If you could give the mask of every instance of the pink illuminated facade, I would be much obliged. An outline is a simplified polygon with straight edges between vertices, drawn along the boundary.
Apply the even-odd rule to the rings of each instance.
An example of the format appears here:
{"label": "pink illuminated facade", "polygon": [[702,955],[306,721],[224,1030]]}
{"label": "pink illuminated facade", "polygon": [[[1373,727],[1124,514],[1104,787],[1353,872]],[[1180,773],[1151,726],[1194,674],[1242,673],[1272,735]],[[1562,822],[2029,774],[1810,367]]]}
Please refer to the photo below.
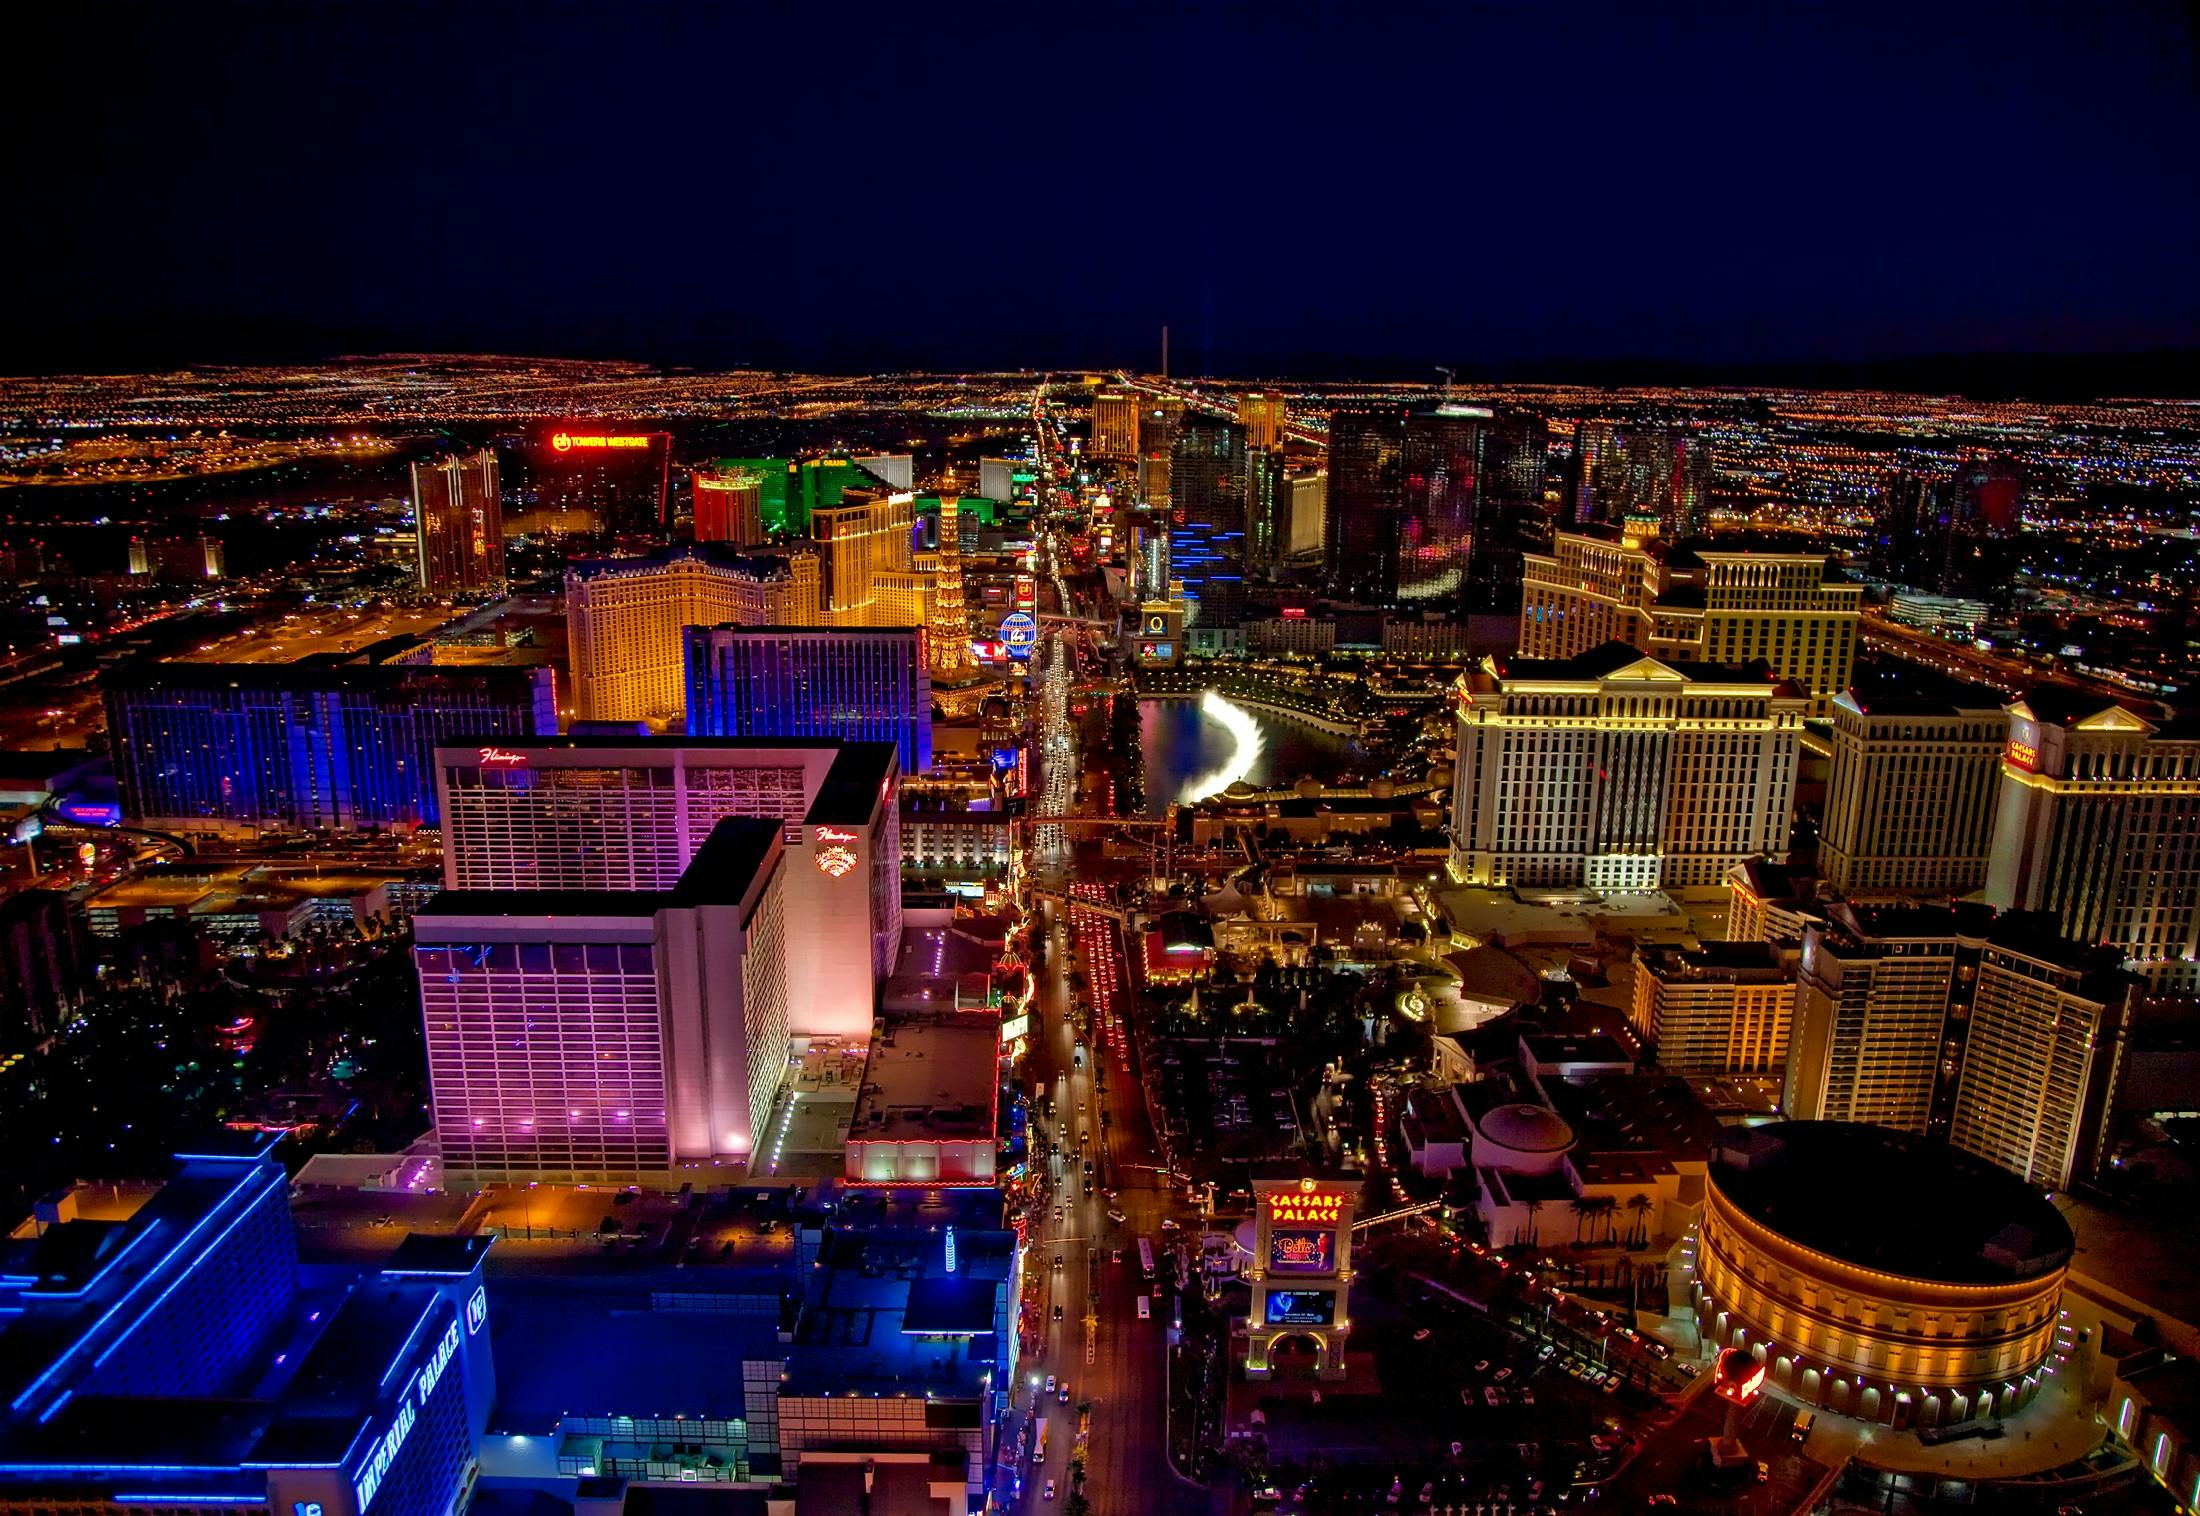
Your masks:
{"label": "pink illuminated facade", "polygon": [[438,797],[444,807],[446,887],[451,890],[651,891],[672,889],[718,822],[729,816],[772,818],[782,824],[788,917],[800,926],[785,942],[790,983],[789,1024],[795,1036],[868,1037],[879,985],[892,970],[900,945],[898,761],[891,744],[801,739],[568,737],[502,741],[494,747],[448,746],[436,749]]}
{"label": "pink illuminated facade", "polygon": [[722,823],[674,888],[648,891],[446,891],[415,916],[414,930],[437,1132],[447,1182],[680,1183],[700,1169],[744,1166],[766,1127],[789,1059],[789,865],[776,821],[735,819]]}

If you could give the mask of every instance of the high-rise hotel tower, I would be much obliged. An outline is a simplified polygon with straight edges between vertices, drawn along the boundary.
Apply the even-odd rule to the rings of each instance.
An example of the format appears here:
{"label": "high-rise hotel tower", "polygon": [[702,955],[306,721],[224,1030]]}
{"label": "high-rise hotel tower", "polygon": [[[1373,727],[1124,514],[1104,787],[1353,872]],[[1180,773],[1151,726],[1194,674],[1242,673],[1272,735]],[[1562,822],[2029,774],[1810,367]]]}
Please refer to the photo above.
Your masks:
{"label": "high-rise hotel tower", "polygon": [[1564,660],[1490,659],[1457,681],[1458,763],[1452,826],[1451,871],[1463,882],[1498,885],[1560,885],[1619,891],[1714,885],[1745,856],[1786,851],[1805,699],[1797,688],[1759,665],[1733,667],[1656,659],[1616,641]]}

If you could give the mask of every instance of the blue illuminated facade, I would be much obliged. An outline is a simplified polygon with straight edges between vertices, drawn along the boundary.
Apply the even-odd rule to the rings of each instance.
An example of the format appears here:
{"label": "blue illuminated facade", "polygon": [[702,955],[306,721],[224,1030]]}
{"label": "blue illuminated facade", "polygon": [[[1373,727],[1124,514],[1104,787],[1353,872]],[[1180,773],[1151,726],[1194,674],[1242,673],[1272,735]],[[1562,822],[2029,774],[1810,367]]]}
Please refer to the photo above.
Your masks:
{"label": "blue illuminated facade", "polygon": [[1246,602],[1244,579],[1245,533],[1237,527],[1194,522],[1173,526],[1168,533],[1168,572],[1182,584],[1184,598],[1196,605],[1187,622],[1202,626],[1237,626],[1243,621]]}
{"label": "blue illuminated facade", "polygon": [[897,747],[903,774],[928,772],[931,756],[931,691],[923,628],[815,628],[722,626],[685,629],[689,735],[701,737],[800,737],[891,742]]}
{"label": "blue illuminated facade", "polygon": [[470,1486],[495,1387],[482,1268],[486,1239],[409,1237],[386,1266],[353,1279],[301,1281],[283,1169],[260,1139],[179,1159],[176,1172],[134,1212],[117,1221],[72,1218],[65,1201],[34,1237],[0,1244],[0,1505],[114,1509],[236,1507],[282,1516],[450,1516]]}
{"label": "blue illuminated facade", "polygon": [[436,823],[434,749],[455,739],[553,735],[558,731],[554,674],[547,667],[463,667],[416,663],[308,663],[284,665],[154,664],[111,672],[102,682],[116,776],[126,814],[141,823],[172,828],[382,829]]}

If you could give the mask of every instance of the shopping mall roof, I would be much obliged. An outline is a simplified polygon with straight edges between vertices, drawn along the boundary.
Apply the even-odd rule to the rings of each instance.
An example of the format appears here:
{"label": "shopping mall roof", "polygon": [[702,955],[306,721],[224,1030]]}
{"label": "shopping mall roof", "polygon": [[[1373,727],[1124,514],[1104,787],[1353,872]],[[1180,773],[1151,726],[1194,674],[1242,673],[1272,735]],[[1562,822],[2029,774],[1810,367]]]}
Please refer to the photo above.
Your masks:
{"label": "shopping mall roof", "polygon": [[848,1141],[852,1142],[989,1139],[994,1135],[1000,1028],[998,1016],[990,1013],[930,1022],[909,1021],[883,1026],[872,1046]]}
{"label": "shopping mall roof", "polygon": [[1786,1122],[1724,1132],[1711,1175],[1716,1188],[1748,1216],[1790,1240],[1854,1266],[1914,1279],[1951,1283],[1995,1283],[2039,1277],[2066,1266],[2075,1246],[2070,1226],[2049,1201],[2011,1174],[1941,1144],[1866,1124],[1837,1122]]}

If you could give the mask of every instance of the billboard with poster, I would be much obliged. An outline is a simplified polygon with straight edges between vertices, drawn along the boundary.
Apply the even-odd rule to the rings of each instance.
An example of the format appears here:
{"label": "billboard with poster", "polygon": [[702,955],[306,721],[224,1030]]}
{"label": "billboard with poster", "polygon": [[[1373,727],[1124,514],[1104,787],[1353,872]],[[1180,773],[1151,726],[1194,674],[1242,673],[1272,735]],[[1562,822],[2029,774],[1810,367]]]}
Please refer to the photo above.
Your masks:
{"label": "billboard with poster", "polygon": [[1324,1274],[1335,1272],[1336,1266],[1336,1232],[1327,1229],[1275,1228],[1270,1231],[1268,1269],[1277,1273]]}

